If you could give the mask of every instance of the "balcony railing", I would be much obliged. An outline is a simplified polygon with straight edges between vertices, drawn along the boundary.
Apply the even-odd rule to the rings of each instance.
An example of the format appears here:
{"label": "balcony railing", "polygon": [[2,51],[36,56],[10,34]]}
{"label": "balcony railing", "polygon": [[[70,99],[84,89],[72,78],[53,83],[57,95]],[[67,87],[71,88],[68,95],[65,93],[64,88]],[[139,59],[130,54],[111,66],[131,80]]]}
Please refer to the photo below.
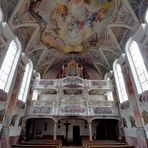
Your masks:
{"label": "balcony railing", "polygon": [[69,115],[67,116],[72,115],[73,117],[73,115],[77,116],[81,116],[86,115],[86,112],[87,110],[85,105],[77,104],[62,104],[61,106],[60,104],[59,111],[59,115],[66,115],[64,116]]}
{"label": "balcony railing", "polygon": [[71,76],[61,79],[55,79],[51,80],[47,79],[35,80],[34,84],[33,85],[33,89],[56,89],[60,87],[60,88],[65,87],[73,88],[77,88],[81,87],[82,88],[86,88],[86,86],[89,90],[94,89],[102,89],[111,90],[112,88],[112,86],[109,80],[89,80],[83,79],[79,77]]}
{"label": "balcony railing", "polygon": [[112,86],[109,80],[90,80],[88,81],[89,89],[111,89],[112,87]]}
{"label": "balcony railing", "polygon": [[51,80],[46,79],[42,79],[40,80],[35,80],[34,85],[33,83],[33,88],[38,89],[56,89],[57,85],[57,81],[59,81],[57,79]]}
{"label": "balcony railing", "polygon": [[86,102],[80,103],[72,103],[74,104],[68,103],[62,103],[58,104],[52,103],[54,104],[48,104],[47,101],[43,101],[39,102],[40,101],[34,101],[31,106],[30,109],[29,115],[37,115],[54,116],[58,115],[59,116],[102,116],[109,116],[107,117],[114,116],[119,116],[119,112],[117,106],[112,102],[101,102],[96,104],[96,105],[89,103],[87,106]]}

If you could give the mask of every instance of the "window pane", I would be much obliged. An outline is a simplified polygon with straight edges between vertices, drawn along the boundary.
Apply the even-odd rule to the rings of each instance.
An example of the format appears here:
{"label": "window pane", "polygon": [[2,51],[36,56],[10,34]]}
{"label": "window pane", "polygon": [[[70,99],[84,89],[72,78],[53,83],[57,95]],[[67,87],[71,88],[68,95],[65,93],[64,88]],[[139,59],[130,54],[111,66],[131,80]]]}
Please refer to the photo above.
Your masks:
{"label": "window pane", "polygon": [[3,72],[0,70],[0,79],[1,77]]}
{"label": "window pane", "polygon": [[0,80],[0,89],[4,89],[5,85],[5,82],[4,82]]}
{"label": "window pane", "polygon": [[[135,69],[137,73],[137,76],[139,81],[140,82],[136,81],[136,85],[137,87],[138,93],[141,93],[141,89],[143,91],[147,89],[148,87],[148,83],[144,83],[147,82],[148,82],[148,73],[146,68],[141,54],[137,43],[134,41],[133,41],[130,46],[130,50],[129,48],[130,54],[133,56],[131,56]],[[138,87],[138,85],[141,85],[141,88]]]}
{"label": "window pane", "polygon": [[17,48],[13,46],[11,49],[12,49],[11,52],[10,56],[14,56],[15,55],[17,50],[16,51]]}
{"label": "window pane", "polygon": [[5,72],[8,76],[9,75],[10,69],[11,68],[6,65],[4,71],[5,69],[4,74]]}
{"label": "window pane", "polygon": [[147,9],[145,18],[146,22],[147,24],[148,22],[148,9]]}
{"label": "window pane", "polygon": [[4,73],[3,72],[1,79],[2,80],[5,82],[7,81],[8,75]]}
{"label": "window pane", "polygon": [[8,57],[9,60],[12,61],[14,60],[14,56],[16,55],[10,54]]}
{"label": "window pane", "polygon": [[25,88],[25,84],[26,85],[23,81],[21,87],[24,88]]}
{"label": "window pane", "polygon": [[[2,64],[1,68],[0,72],[1,70],[0,74],[2,81],[6,82],[5,83],[5,87],[7,83],[7,81],[8,80],[10,73],[12,65],[13,67],[13,62],[15,58],[14,54],[16,53],[17,49],[16,43],[13,41],[12,40],[7,51],[6,55]],[[13,51],[13,55],[12,53]]]}
{"label": "window pane", "polygon": [[116,68],[117,78],[116,82],[117,81],[119,89],[118,87],[118,89],[119,93],[118,91],[120,99],[120,103],[124,102],[122,101],[127,101],[128,99],[128,97],[126,91],[124,80],[123,75],[121,70],[121,66],[118,64],[116,64]]}
{"label": "window pane", "polygon": [[26,88],[27,83],[30,70],[31,66],[30,68],[30,64],[27,64],[25,68],[25,70],[22,82],[20,92],[20,94],[23,94],[17,98],[21,100],[24,102],[25,102],[26,98],[26,94],[27,96],[26,92],[28,88]]}
{"label": "window pane", "polygon": [[1,7],[0,10],[0,22],[2,22],[3,17]]}

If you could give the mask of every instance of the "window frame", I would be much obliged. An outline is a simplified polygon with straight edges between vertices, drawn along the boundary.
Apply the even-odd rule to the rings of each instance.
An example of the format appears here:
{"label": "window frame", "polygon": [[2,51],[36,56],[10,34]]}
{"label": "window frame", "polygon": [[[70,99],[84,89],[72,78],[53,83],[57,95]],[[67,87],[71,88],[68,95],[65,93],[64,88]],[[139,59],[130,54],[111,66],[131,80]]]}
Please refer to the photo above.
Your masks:
{"label": "window frame", "polygon": [[0,9],[0,22],[3,22],[3,12],[1,6]]}
{"label": "window frame", "polygon": [[[33,69],[33,65],[31,61],[30,59],[28,63],[26,63],[25,70],[22,80],[20,87],[19,93],[18,94],[18,98],[17,96],[18,100],[19,100],[25,103],[26,102],[28,93],[31,80]],[[30,67],[27,69],[27,66],[31,66]],[[23,88],[22,86],[23,84]],[[26,72],[27,71],[27,74]]]}
{"label": "window frame", "polygon": [[147,25],[148,23],[148,10],[147,8],[145,15],[145,21]]}
{"label": "window frame", "polygon": [[[124,102],[128,101],[128,95],[125,82],[124,80],[123,73],[122,72],[122,68],[121,71],[121,73],[120,73],[119,72],[117,69],[117,65],[119,65],[120,67],[121,68],[121,66],[119,63],[118,64],[116,59],[113,65],[113,68],[114,72],[115,80],[117,88],[117,89],[119,100],[120,103],[124,103]],[[121,83],[121,81],[124,82],[124,83]],[[120,75],[118,74],[122,74],[122,75],[118,76]],[[122,79],[122,80],[119,79],[123,78]],[[122,94],[126,93],[125,94],[125,95]],[[122,84],[122,86],[120,85]]]}
{"label": "window frame", "polygon": [[[10,81],[11,73],[13,70],[15,65],[15,69],[17,64],[16,61],[16,59],[18,63],[17,55],[19,54],[19,48],[16,41],[14,40],[12,40],[9,45],[8,49],[4,58],[2,64],[0,68],[0,84],[2,81],[2,83],[4,82],[5,83],[4,86],[0,87],[0,89],[1,89],[7,92],[8,94],[10,87]],[[12,55],[12,48],[16,50],[15,51],[13,58],[12,56],[11,53]],[[7,79],[6,77],[6,80],[2,80],[2,76],[5,75],[6,75]],[[9,70],[7,72],[6,70],[6,66]],[[11,64],[8,64],[8,60],[10,63]],[[10,58],[12,57],[13,59]]]}
{"label": "window frame", "polygon": [[[127,54],[127,57],[129,62],[131,70],[134,80],[136,88],[138,94],[144,93],[142,93],[148,90],[148,80],[147,77],[148,77],[148,71],[143,59],[144,60],[140,51],[140,48],[137,42],[135,40],[131,39],[127,42],[127,45],[126,45],[126,54]],[[140,61],[141,63],[140,64],[138,62],[135,62],[135,57],[134,56],[137,56],[136,54],[135,55],[132,52],[133,49],[135,49],[135,47],[137,48],[138,51],[138,60],[140,58],[142,59]],[[142,79],[140,79],[140,75],[141,77],[145,78],[144,82],[142,82]],[[147,86],[144,88],[143,84],[147,83]],[[139,72],[141,70],[141,74]],[[134,46],[133,44],[135,44],[135,47]],[[132,48],[132,46],[134,47]],[[141,55],[141,57],[139,57]],[[138,71],[137,69],[139,69]],[[141,64],[143,64],[141,65]],[[133,57],[134,57],[134,58]],[[146,87],[147,87],[147,88]]]}

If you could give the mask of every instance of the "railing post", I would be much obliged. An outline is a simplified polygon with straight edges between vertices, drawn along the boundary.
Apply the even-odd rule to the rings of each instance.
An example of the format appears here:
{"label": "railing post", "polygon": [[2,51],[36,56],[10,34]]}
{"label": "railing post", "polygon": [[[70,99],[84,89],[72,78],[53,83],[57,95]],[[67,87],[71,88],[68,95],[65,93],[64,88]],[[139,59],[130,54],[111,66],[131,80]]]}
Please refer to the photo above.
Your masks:
{"label": "railing post", "polygon": [[92,141],[92,130],[91,121],[88,122],[89,126],[89,140]]}
{"label": "railing post", "polygon": [[53,140],[56,140],[57,138],[57,121],[54,121],[54,135]]}

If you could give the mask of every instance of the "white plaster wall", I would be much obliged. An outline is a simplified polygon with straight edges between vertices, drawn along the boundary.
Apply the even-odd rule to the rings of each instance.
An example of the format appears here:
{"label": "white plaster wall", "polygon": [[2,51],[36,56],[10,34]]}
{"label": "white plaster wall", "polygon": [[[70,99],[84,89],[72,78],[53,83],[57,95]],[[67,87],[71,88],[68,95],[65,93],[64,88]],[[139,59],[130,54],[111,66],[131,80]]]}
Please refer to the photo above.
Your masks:
{"label": "white plaster wall", "polygon": [[[79,126],[80,128],[80,136],[88,136],[89,134],[89,129],[87,121],[83,120],[80,120],[70,119],[69,118],[68,123],[70,123],[69,127],[68,130],[69,128],[68,135],[68,141],[73,141],[73,126]],[[57,135],[64,135],[65,138],[66,133],[66,129],[64,123],[66,123],[67,120],[60,120],[60,124],[57,125],[60,125],[60,128],[57,128]],[[85,125],[87,125],[87,128],[85,128]],[[86,121],[87,124],[85,124]]]}
{"label": "white plaster wall", "polygon": [[[68,139],[71,140],[73,139],[73,126],[79,126],[80,128],[80,133],[81,137],[83,135],[89,135],[88,126],[89,125],[84,123],[86,122],[86,123],[88,122],[84,120],[80,120],[70,119],[68,121],[69,124],[70,122],[68,134]],[[66,132],[64,122],[65,124],[67,120],[60,120],[60,125],[59,123],[60,127],[61,128],[57,128],[57,135],[64,135],[64,137]],[[87,125],[87,128],[85,128],[85,125]]]}

